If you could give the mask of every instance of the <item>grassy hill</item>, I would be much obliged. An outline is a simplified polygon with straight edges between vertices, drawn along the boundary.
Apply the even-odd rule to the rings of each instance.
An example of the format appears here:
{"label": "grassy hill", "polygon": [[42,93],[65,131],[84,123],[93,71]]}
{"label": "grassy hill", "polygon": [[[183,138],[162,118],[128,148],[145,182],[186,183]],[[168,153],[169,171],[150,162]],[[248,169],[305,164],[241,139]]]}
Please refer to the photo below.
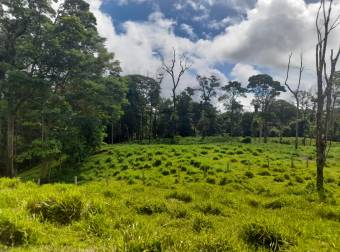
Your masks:
{"label": "grassy hill", "polygon": [[267,144],[242,144],[237,142],[196,143],[189,141],[182,145],[168,145],[164,144],[152,145],[117,145],[105,147],[82,164],[59,177],[72,183],[74,174],[78,176],[79,186],[71,183],[39,185],[29,181],[39,175],[39,167],[21,174],[22,179],[27,181],[0,179],[0,241],[3,250],[22,251],[205,251],[278,251],[282,250],[295,251],[340,251],[340,161],[340,145],[335,145],[331,152],[326,174],[327,198],[321,202],[314,189],[315,174],[314,147],[303,147],[295,153],[291,145]]}

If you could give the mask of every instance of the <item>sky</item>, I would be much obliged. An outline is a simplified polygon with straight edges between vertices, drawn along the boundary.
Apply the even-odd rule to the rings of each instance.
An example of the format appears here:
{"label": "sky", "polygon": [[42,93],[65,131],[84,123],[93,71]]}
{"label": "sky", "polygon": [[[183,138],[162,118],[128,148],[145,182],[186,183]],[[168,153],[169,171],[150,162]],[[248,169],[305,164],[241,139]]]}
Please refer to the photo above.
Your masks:
{"label": "sky", "polygon": [[[294,87],[297,83],[300,54],[303,53],[305,70],[303,74],[303,88],[308,90],[315,88],[315,46],[316,42],[315,21],[316,13],[319,5],[317,0],[88,0],[92,11],[97,19],[97,25],[100,35],[107,39],[106,46],[121,63],[123,75],[132,74],[140,74],[154,77],[162,64],[162,57],[166,63],[171,57],[173,48],[180,54],[185,54],[189,59],[192,65],[190,71],[185,74],[180,85],[181,90],[188,86],[197,87],[196,75],[217,75],[225,85],[230,80],[240,81],[245,87],[249,77],[256,74],[263,73],[269,74],[283,83],[285,77],[289,53],[293,51],[292,70],[288,84]],[[330,44],[336,50],[339,46],[340,28],[334,31]],[[166,78],[162,85],[164,97],[170,94],[171,82]],[[340,13],[340,0],[335,0],[334,17]],[[285,99],[290,99],[289,93],[281,96]]]}

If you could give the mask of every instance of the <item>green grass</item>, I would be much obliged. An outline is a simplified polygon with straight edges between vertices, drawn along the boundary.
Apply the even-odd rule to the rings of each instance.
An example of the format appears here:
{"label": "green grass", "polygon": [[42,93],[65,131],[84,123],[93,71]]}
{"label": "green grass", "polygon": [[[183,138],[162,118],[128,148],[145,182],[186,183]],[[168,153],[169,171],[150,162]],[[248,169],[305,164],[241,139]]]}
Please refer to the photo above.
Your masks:
{"label": "green grass", "polygon": [[[194,139],[184,140],[182,145],[155,144],[151,145],[121,145],[107,146],[85,161],[80,167],[76,167],[63,174],[53,173],[53,176],[71,183],[40,185],[29,181],[39,175],[38,169],[21,174],[23,181],[4,179],[0,179],[0,238],[1,250],[26,251],[205,251],[340,251],[340,166],[340,146],[336,145],[331,151],[328,165],[325,172],[327,195],[326,200],[320,201],[314,188],[315,176],[315,163],[310,161],[307,168],[306,158],[314,158],[314,147],[302,147],[296,153],[291,145],[267,144],[241,144],[237,142],[196,143]],[[78,175],[79,185],[71,184],[74,175]]]}

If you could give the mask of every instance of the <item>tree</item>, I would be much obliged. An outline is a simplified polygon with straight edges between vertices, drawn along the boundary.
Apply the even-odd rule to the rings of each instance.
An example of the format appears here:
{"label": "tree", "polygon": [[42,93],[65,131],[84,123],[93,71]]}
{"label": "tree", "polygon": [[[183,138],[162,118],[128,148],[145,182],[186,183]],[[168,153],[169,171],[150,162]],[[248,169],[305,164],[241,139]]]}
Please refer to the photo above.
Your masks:
{"label": "tree", "polygon": [[44,162],[55,156],[67,155],[75,161],[79,161],[91,152],[100,146],[105,135],[105,128],[110,118],[119,116],[125,97],[125,83],[119,76],[120,69],[119,62],[115,61],[113,54],[107,52],[104,45],[105,40],[98,35],[95,16],[89,11],[89,4],[82,0],[67,0],[59,7],[57,16],[47,0],[7,0],[2,2],[0,10],[0,38],[0,138],[6,135],[6,153],[0,155],[1,163],[7,163],[4,175],[15,176],[19,165],[29,162]]}
{"label": "tree", "polygon": [[[167,64],[163,61],[162,65],[162,69],[168,74],[171,79],[172,83],[172,93],[173,111],[172,115],[173,127],[173,135],[177,134],[176,133],[177,110],[176,106],[177,100],[177,89],[184,74],[189,70],[191,66],[187,57],[183,54],[178,58],[177,54],[175,49],[173,49],[173,55],[170,63],[168,64]],[[179,72],[177,74],[176,69],[179,68]]]}
{"label": "tree", "polygon": [[[285,134],[284,135],[285,130],[289,127],[290,122],[294,119],[294,117],[296,114],[296,107],[292,104],[284,100],[278,100],[274,101],[271,107],[270,111],[272,115],[272,119],[279,132],[280,142],[281,144],[282,142],[282,138]],[[290,136],[290,131],[289,134]]]}
{"label": "tree", "polygon": [[212,98],[214,98],[217,94],[217,90],[220,86],[220,81],[217,77],[213,75],[209,77],[201,76],[197,75],[197,80],[199,84],[198,91],[201,92],[202,106],[202,112],[200,120],[199,125],[200,130],[203,137],[215,134],[217,130],[217,111],[211,103]]}
{"label": "tree", "polygon": [[243,88],[241,84],[242,83],[240,83],[236,81],[231,81],[226,85],[221,88],[225,93],[225,94],[220,97],[219,96],[219,101],[224,101],[224,105],[227,110],[230,114],[230,135],[233,136],[234,134],[235,125],[239,124],[240,122],[241,116],[239,116],[243,109],[243,105],[237,100],[241,97],[246,97],[246,95],[247,89]]}
{"label": "tree", "polygon": [[192,97],[194,93],[194,92],[191,88],[187,88],[187,89],[179,94],[178,99],[177,110],[178,108],[178,131],[179,135],[184,137],[187,136],[193,136],[195,132],[194,131],[192,121],[192,106],[193,102]]}
{"label": "tree", "polygon": [[254,94],[253,104],[255,107],[256,114],[259,109],[260,111],[260,137],[262,137],[262,133],[264,133],[264,142],[267,143],[268,131],[268,121],[270,116],[269,111],[272,104],[276,97],[282,92],[286,91],[284,87],[278,81],[274,81],[272,77],[268,75],[264,74],[259,74],[261,75],[256,75],[249,78],[249,83],[247,87],[250,93]]}
{"label": "tree", "polygon": [[298,149],[299,128],[299,121],[300,103],[300,90],[302,75],[304,69],[303,64],[303,54],[300,55],[300,60],[299,77],[297,86],[295,90],[293,90],[291,86],[288,83],[290,68],[292,53],[289,55],[289,59],[288,64],[286,77],[285,81],[285,85],[290,92],[294,97],[296,104],[296,113],[295,132],[295,149]]}
{"label": "tree", "polygon": [[128,85],[127,99],[128,103],[124,107],[124,115],[121,120],[121,125],[123,133],[124,131],[122,138],[126,140],[142,140],[147,137],[151,142],[151,138],[155,136],[155,117],[159,109],[160,97],[160,85],[161,79],[156,80],[152,78],[140,75],[130,75],[126,77]]}
{"label": "tree", "polygon": [[[316,149],[317,155],[316,159],[317,169],[317,179],[316,183],[317,189],[322,197],[324,193],[324,169],[327,159],[327,148],[330,146],[328,142],[330,130],[333,102],[332,96],[334,91],[334,79],[337,65],[340,55],[340,48],[336,51],[329,49],[329,41],[331,33],[340,23],[340,15],[332,22],[332,9],[334,2],[333,0],[328,1],[324,0],[321,0],[316,19],[317,42],[316,49],[316,62],[317,84],[317,102],[316,125]],[[329,61],[326,59],[329,53],[330,57]]]}

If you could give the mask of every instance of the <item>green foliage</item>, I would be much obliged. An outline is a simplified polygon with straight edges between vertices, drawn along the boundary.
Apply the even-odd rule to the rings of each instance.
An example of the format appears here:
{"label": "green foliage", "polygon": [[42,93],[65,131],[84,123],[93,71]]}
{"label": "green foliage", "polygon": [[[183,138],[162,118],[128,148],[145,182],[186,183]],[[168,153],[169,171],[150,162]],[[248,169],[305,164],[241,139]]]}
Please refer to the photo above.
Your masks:
{"label": "green foliage", "polygon": [[72,223],[71,222],[80,220],[83,208],[83,202],[79,196],[69,196],[69,195],[58,199],[52,198],[41,201],[32,201],[27,204],[27,209],[31,214],[36,216],[43,221],[47,221],[54,222],[64,225]]}
{"label": "green foliage", "polygon": [[243,229],[243,239],[248,243],[253,246],[257,249],[262,246],[270,251],[280,251],[289,245],[295,244],[291,238],[285,236],[279,232],[275,228],[266,225],[262,223],[251,223],[245,225]]}
{"label": "green foliage", "polygon": [[0,243],[7,246],[17,246],[24,245],[28,242],[28,238],[30,234],[30,230],[26,229],[23,227],[21,227],[7,219],[1,217],[0,222]]}
{"label": "green foliage", "polygon": [[174,192],[166,196],[167,199],[174,199],[185,202],[186,203],[188,203],[192,201],[192,196],[190,194],[183,192],[176,192],[178,191]]}

